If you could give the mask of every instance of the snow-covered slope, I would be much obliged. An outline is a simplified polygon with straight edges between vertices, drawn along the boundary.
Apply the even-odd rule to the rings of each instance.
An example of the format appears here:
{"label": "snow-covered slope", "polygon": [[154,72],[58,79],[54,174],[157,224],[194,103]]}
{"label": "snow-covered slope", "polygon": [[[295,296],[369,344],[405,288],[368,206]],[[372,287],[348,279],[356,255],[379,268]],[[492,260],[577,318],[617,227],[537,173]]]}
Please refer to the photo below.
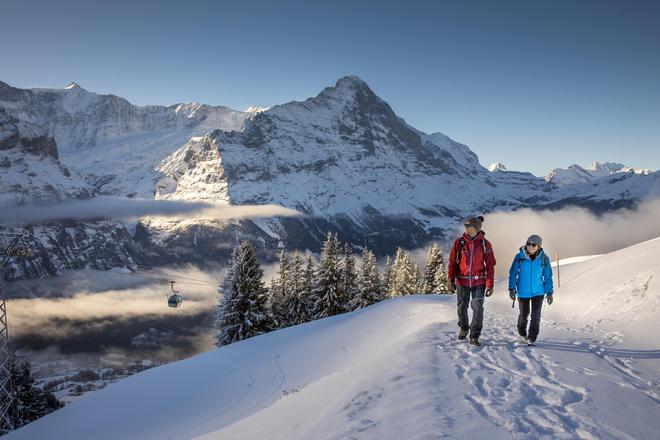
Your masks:
{"label": "snow-covered slope", "polygon": [[660,361],[657,314],[660,303],[660,267],[656,263],[660,248],[660,238],[598,257],[575,261],[562,268],[562,287],[556,289],[554,305],[544,307],[540,338],[535,349],[517,344],[515,333],[516,312],[511,309],[505,283],[497,283],[495,295],[486,301],[486,316],[482,339],[484,346],[479,349],[456,342],[455,296],[413,296],[386,301],[362,310],[267,334],[182,361],[140,373],[84,398],[9,435],[8,439],[200,439],[387,439],[442,438],[505,439],[652,439],[660,428],[660,382],[657,377]]}
{"label": "snow-covered slope", "polygon": [[567,168],[557,168],[550,172],[545,178],[548,181],[553,182],[561,186],[585,183],[614,174],[632,172],[636,174],[649,174],[653,171],[649,169],[634,169],[619,163],[610,162],[602,163],[595,162],[584,168],[576,164],[572,165]]}
{"label": "snow-covered slope", "polygon": [[660,342],[654,335],[660,334],[660,321],[657,316],[660,311],[660,267],[657,256],[660,251],[660,237],[646,242],[601,256],[597,256],[564,267],[560,265],[561,275],[560,301],[546,312],[548,318],[565,319],[595,328],[604,333],[609,333],[618,341],[624,341],[637,347],[655,348],[660,346]]}

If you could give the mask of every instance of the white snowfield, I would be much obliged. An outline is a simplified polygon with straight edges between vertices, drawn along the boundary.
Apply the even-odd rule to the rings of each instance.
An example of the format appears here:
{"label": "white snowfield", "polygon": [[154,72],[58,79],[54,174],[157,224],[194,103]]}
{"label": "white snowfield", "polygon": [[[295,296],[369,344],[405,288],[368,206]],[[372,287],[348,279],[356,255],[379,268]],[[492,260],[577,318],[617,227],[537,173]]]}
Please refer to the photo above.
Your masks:
{"label": "white snowfield", "polygon": [[267,334],[172,364],[139,373],[84,398],[9,435],[7,439],[65,439],[69,440],[146,439],[243,439],[459,439],[657,439],[660,428],[660,354],[658,314],[660,310],[660,238],[605,255],[562,266],[562,288],[556,289],[554,305],[544,307],[540,336],[535,348],[519,345],[515,335],[516,310],[512,309],[505,282],[498,283],[493,297],[487,300],[481,349],[456,342],[455,296],[411,296],[386,301],[359,311]]}

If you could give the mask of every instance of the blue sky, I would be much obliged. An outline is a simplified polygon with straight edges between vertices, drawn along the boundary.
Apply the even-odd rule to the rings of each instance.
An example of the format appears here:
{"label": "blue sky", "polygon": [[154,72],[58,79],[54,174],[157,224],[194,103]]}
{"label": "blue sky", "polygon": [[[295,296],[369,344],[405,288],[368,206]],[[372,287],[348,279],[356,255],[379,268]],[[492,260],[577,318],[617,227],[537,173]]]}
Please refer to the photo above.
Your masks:
{"label": "blue sky", "polygon": [[511,169],[528,170],[540,175],[556,167],[600,161],[620,161],[632,166],[660,169],[660,2],[625,1],[451,1],[286,1],[214,2],[118,1],[111,2],[4,0],[0,12],[0,80],[18,87],[60,87],[73,80],[92,92],[117,94],[136,104],[170,104],[185,101],[195,101],[243,109],[251,105],[267,106],[311,97],[343,75],[359,75],[410,124],[426,132],[440,131],[472,147],[485,165],[499,160]]}

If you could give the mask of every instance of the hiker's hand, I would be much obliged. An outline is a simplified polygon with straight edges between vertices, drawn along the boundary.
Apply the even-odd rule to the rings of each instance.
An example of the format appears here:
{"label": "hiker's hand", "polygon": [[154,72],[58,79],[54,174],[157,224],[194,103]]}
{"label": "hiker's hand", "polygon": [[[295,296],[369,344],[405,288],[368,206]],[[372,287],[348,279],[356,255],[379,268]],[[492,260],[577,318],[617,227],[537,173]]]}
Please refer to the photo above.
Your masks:
{"label": "hiker's hand", "polygon": [[456,285],[455,281],[451,281],[448,283],[448,287],[451,293],[456,293]]}
{"label": "hiker's hand", "polygon": [[553,295],[551,294],[547,294],[546,296],[547,304],[550,305],[553,303]]}
{"label": "hiker's hand", "polygon": [[511,300],[515,300],[516,298],[516,291],[513,289],[509,289],[509,293],[510,297]]}
{"label": "hiker's hand", "polygon": [[485,295],[486,297],[490,297],[493,293],[493,288],[487,288],[485,291]]}

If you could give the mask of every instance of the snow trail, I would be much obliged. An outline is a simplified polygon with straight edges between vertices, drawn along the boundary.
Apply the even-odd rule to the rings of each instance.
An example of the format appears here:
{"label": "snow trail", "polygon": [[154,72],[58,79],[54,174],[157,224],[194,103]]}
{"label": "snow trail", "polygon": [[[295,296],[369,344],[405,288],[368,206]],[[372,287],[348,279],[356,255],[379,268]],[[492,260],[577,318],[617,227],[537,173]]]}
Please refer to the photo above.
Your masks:
{"label": "snow trail", "polygon": [[[660,403],[658,392],[660,383],[655,377],[646,378],[633,366],[636,359],[659,359],[660,350],[645,351],[618,349],[610,346],[621,342],[621,335],[616,333],[597,334],[596,329],[588,326],[595,338],[585,340],[585,328],[575,328],[553,321],[541,323],[555,330],[573,335],[579,339],[538,339],[536,347],[529,347],[519,343],[514,318],[504,318],[501,307],[485,312],[482,347],[474,347],[456,340],[457,330],[445,329],[441,343],[436,348],[450,357],[456,377],[465,384],[464,398],[483,418],[511,433],[513,438],[584,439],[615,439],[628,440],[639,438],[608,425],[608,420],[601,417],[593,418],[595,403],[588,388],[572,383],[584,383],[577,375],[605,380],[649,398],[657,408]],[[580,359],[572,359],[568,366],[562,364],[561,357],[554,356],[553,350],[591,355],[598,368],[578,367]],[[573,380],[566,380],[568,374],[573,374]]]}
{"label": "snow trail", "polygon": [[587,400],[587,394],[585,388],[564,384],[557,380],[552,364],[547,355],[538,353],[534,348],[523,346],[516,342],[517,336],[512,330],[503,330],[513,326],[497,315],[488,314],[484,324],[493,330],[481,348],[475,349],[465,344],[451,344],[451,339],[455,338],[455,332],[445,332],[448,344],[441,347],[453,359],[455,376],[466,383],[465,399],[471,403],[477,412],[494,424],[518,435],[539,435],[551,438],[565,438],[596,439],[598,430],[594,422],[578,415],[572,410],[572,406]]}

